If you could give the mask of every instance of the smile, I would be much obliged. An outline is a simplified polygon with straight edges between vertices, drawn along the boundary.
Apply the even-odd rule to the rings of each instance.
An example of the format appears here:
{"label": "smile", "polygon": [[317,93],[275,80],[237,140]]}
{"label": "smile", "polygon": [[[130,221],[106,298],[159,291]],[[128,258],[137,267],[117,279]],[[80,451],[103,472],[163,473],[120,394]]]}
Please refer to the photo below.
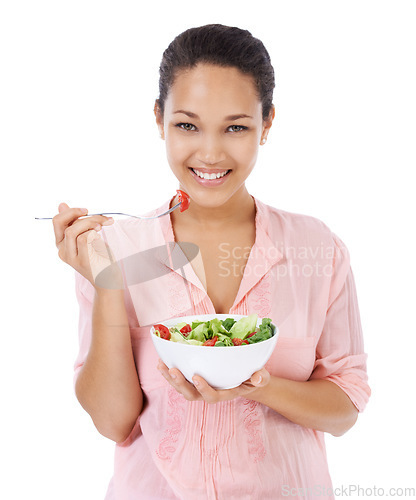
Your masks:
{"label": "smile", "polygon": [[218,172],[213,172],[211,173],[207,172],[203,172],[199,170],[192,168],[191,169],[196,175],[202,179],[209,180],[213,180],[221,178],[228,174],[231,170],[225,170]]}

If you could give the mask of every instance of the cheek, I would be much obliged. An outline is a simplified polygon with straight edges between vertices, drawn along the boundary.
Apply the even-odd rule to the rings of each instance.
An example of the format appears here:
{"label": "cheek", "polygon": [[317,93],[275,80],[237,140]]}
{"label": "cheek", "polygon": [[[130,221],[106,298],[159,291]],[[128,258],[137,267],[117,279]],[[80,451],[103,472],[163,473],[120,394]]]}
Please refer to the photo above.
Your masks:
{"label": "cheek", "polygon": [[235,144],[232,144],[229,150],[230,154],[237,163],[243,165],[247,165],[248,168],[252,168],[256,160],[258,151],[258,147],[255,141],[235,141]]}
{"label": "cheek", "polygon": [[180,138],[176,138],[173,140],[166,138],[166,150],[168,159],[170,163],[178,163],[182,161],[187,158],[189,149],[189,144],[187,147],[186,141],[181,140]]}

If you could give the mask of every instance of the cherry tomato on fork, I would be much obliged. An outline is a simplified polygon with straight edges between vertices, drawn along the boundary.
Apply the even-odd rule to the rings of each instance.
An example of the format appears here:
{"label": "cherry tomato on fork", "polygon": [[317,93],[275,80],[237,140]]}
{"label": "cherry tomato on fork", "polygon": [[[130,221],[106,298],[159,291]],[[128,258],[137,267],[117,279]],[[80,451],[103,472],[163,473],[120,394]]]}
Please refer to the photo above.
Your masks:
{"label": "cherry tomato on fork", "polygon": [[181,204],[180,208],[180,212],[182,212],[186,210],[189,206],[190,202],[190,198],[189,198],[188,194],[181,190],[177,190],[178,197]]}
{"label": "cherry tomato on fork", "polygon": [[155,326],[154,324],[154,329],[159,332],[160,339],[161,338],[166,340],[170,340],[171,336],[171,335],[168,328],[165,326],[161,324],[156,324]]}

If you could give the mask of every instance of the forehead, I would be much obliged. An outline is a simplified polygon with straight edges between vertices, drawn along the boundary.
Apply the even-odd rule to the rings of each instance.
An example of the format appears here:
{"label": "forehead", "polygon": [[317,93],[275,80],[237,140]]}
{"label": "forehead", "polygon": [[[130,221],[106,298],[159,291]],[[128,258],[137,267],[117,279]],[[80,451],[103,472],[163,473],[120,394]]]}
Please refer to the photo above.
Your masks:
{"label": "forehead", "polygon": [[165,105],[165,110],[172,112],[176,109],[187,109],[199,113],[194,108],[216,111],[220,110],[223,115],[232,114],[238,112],[244,112],[248,114],[256,114],[261,111],[261,105],[253,77],[243,73],[235,67],[221,67],[209,64],[198,64],[195,68],[179,70],[170,89]]}

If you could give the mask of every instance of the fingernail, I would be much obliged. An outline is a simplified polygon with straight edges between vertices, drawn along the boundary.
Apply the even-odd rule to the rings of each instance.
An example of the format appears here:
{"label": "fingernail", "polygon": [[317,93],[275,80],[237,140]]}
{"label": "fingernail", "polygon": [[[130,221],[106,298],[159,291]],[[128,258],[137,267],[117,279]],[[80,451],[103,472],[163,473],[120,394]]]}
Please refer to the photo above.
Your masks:
{"label": "fingernail", "polygon": [[95,229],[93,230],[97,231],[101,229],[101,225],[99,224],[93,228]]}
{"label": "fingernail", "polygon": [[107,225],[108,225],[112,224],[114,221],[114,219],[112,218],[110,218],[106,220],[101,224],[106,226]]}
{"label": "fingernail", "polygon": [[172,379],[176,379],[176,375],[174,373],[170,373],[169,371],[169,374]]}
{"label": "fingernail", "polygon": [[262,380],[262,378],[263,377],[259,376],[257,377],[256,377],[255,381],[254,379],[255,384],[260,384]]}
{"label": "fingernail", "polygon": [[193,382],[195,386],[198,386],[199,385],[199,381],[195,379],[193,379]]}
{"label": "fingernail", "polygon": [[84,214],[87,214],[88,213],[88,209],[86,208],[81,208],[81,212]]}

